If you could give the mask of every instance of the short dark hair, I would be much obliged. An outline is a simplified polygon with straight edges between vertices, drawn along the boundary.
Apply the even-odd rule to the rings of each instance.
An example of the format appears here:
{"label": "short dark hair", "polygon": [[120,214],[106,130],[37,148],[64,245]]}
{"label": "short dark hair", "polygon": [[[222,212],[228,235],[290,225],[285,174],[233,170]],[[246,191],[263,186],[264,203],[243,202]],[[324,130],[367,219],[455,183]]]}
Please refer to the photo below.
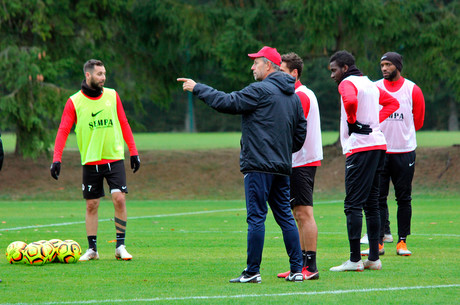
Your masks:
{"label": "short dark hair", "polygon": [[298,73],[298,79],[301,76],[304,64],[302,58],[298,55],[295,53],[291,52],[281,56],[282,60],[282,62],[285,62],[287,67],[290,71],[297,69]]}
{"label": "short dark hair", "polygon": [[84,65],[83,69],[84,73],[89,72],[94,70],[94,66],[104,66],[104,64],[101,60],[93,59],[89,59]]}
{"label": "short dark hair", "polygon": [[340,50],[342,51],[338,51],[331,56],[329,61],[330,63],[334,61],[335,61],[340,68],[344,67],[346,65],[350,67],[351,66],[355,64],[355,59],[353,55],[345,50]]}

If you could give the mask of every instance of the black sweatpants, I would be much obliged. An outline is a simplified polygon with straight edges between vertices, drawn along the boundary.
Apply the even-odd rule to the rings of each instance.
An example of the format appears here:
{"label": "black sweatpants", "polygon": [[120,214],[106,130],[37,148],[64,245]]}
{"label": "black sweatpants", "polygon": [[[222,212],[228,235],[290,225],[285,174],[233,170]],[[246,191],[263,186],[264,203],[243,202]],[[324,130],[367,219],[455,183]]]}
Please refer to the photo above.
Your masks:
{"label": "black sweatpants", "polygon": [[[388,208],[387,199],[389,192],[390,178],[394,186],[395,194],[398,207],[397,214],[398,234],[401,238],[410,235],[411,219],[412,214],[411,201],[412,182],[414,175],[416,154],[414,150],[413,152],[394,154],[385,154],[385,160],[380,182],[380,189],[379,204],[382,224],[388,222]],[[382,225],[380,236],[384,236],[384,228]]]}
{"label": "black sweatpants", "polygon": [[[358,240],[358,245],[361,236],[362,226],[362,211],[364,208],[366,219],[367,229],[369,241],[373,241],[374,246],[369,248],[373,257],[378,257],[378,254],[372,252],[378,251],[378,243],[376,248],[374,243],[378,240],[380,233],[379,188],[380,181],[380,173],[383,168],[384,163],[385,151],[381,150],[372,150],[368,151],[360,152],[351,155],[346,159],[345,178],[345,187],[346,195],[344,203],[344,210],[347,220],[348,240]],[[352,253],[357,251],[351,251]]]}

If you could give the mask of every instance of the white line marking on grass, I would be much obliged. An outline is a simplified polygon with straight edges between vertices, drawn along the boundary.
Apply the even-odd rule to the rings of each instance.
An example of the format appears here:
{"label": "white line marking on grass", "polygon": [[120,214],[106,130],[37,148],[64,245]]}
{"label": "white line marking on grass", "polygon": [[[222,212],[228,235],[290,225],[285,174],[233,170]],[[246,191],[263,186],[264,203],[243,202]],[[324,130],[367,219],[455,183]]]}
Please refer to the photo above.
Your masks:
{"label": "white line marking on grass", "polygon": [[[0,229],[0,231],[10,231],[28,229],[33,229],[47,227],[51,227],[62,226],[78,224],[83,224],[86,222],[84,221],[80,221],[78,222],[70,222],[54,224],[42,225],[37,225],[20,227],[8,228]],[[107,220],[99,220],[100,222],[103,221],[109,221]]]}
{"label": "white line marking on grass", "polygon": [[432,236],[449,237],[460,237],[460,235],[458,234],[420,234],[416,233],[412,234],[411,232],[411,235],[416,236]]}
{"label": "white line marking on grass", "polygon": [[128,219],[137,219],[152,218],[169,217],[178,216],[193,215],[204,214],[220,212],[228,212],[243,211],[247,210],[244,208],[238,208],[240,209],[235,209],[215,210],[205,211],[187,212],[171,214],[150,215],[142,216],[128,217]]}
{"label": "white line marking on grass", "polygon": [[[182,213],[168,214],[152,215],[146,216],[128,217],[128,219],[137,219],[152,218],[169,217],[180,216],[193,215],[213,213],[227,212],[242,211],[246,209],[234,209],[216,210],[206,211],[184,212]],[[0,229],[0,231],[17,230],[27,229],[31,229],[47,227],[51,227],[71,225],[80,224],[84,224],[86,221],[79,221],[77,222],[68,222],[55,224],[39,225],[19,227],[9,228]],[[112,219],[100,219],[99,222],[103,222],[112,221]]]}
{"label": "white line marking on grass", "polygon": [[460,284],[449,284],[445,285],[416,286],[402,287],[375,288],[363,289],[336,290],[324,291],[296,292],[287,293],[265,294],[254,294],[232,295],[208,296],[171,297],[166,297],[162,298],[160,297],[140,299],[117,299],[97,300],[58,302],[27,303],[1,303],[0,305],[27,305],[36,304],[43,305],[66,304],[91,304],[114,303],[141,302],[161,302],[170,301],[193,300],[227,299],[234,299],[271,297],[288,296],[317,295],[327,295],[329,294],[336,295],[354,293],[364,293],[388,291],[399,291],[423,289],[455,288],[460,286]]}
{"label": "white line marking on grass", "polygon": [[[129,217],[127,218],[131,220],[134,219],[155,218],[168,217],[180,216],[195,215],[213,213],[230,212],[241,211],[245,211],[245,208],[241,208],[237,209],[231,209],[219,210],[203,211],[187,212],[171,214],[149,215],[145,216]],[[80,224],[84,224],[86,221],[80,221],[76,222],[69,222],[53,224],[41,225],[37,225],[20,227],[6,228],[0,229],[0,231],[10,231],[28,229],[32,229],[48,227],[54,227],[71,225]],[[321,202],[316,203],[318,204],[322,204],[337,203],[342,201],[325,201]],[[100,219],[99,222],[104,222],[111,221],[111,219]]]}

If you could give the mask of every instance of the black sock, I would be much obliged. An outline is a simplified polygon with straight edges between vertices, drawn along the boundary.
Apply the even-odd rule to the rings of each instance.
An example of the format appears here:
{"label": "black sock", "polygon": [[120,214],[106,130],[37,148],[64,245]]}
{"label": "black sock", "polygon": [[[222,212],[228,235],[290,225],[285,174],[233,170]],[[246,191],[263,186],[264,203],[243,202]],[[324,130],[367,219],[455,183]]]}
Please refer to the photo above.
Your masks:
{"label": "black sock", "polygon": [[315,272],[317,271],[316,260],[316,251],[308,251],[306,252],[307,270],[310,272]]}
{"label": "black sock", "polygon": [[[377,261],[379,258],[379,240],[377,239],[369,239],[369,254],[368,259],[371,261]],[[383,245],[383,242],[382,243]]]}
{"label": "black sock", "polygon": [[404,241],[404,243],[406,243],[406,239],[407,237],[406,236],[404,237],[399,236],[398,243],[402,241]]}
{"label": "black sock", "polygon": [[125,241],[125,233],[118,233],[117,231],[116,236],[116,241],[117,239],[116,248],[117,248],[122,245],[124,245]]}
{"label": "black sock", "polygon": [[88,244],[89,244],[89,248],[97,252],[97,236],[93,235],[95,236],[87,236]]}
{"label": "black sock", "polygon": [[307,260],[306,253],[308,253],[304,250],[302,250],[303,266],[304,267],[308,266],[307,264]]}
{"label": "black sock", "polygon": [[352,239],[354,240],[349,240],[350,248],[350,261],[353,262],[357,262],[361,260],[360,245],[360,239]]}

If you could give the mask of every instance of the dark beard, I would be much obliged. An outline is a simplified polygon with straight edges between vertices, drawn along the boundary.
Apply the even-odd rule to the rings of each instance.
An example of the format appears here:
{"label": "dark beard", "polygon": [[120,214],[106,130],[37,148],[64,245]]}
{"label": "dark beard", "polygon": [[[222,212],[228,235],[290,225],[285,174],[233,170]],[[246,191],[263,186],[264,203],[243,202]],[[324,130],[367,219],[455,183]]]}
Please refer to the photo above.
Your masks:
{"label": "dark beard", "polygon": [[397,75],[397,69],[394,70],[394,71],[385,77],[384,77],[386,80],[393,81]]}
{"label": "dark beard", "polygon": [[103,88],[103,86],[99,85],[99,83],[94,82],[91,78],[90,87],[96,90],[102,90]]}
{"label": "dark beard", "polygon": [[82,92],[86,95],[90,97],[99,97],[102,93],[102,89],[100,88],[95,89],[91,86],[87,84],[85,78],[82,82],[81,87]]}

